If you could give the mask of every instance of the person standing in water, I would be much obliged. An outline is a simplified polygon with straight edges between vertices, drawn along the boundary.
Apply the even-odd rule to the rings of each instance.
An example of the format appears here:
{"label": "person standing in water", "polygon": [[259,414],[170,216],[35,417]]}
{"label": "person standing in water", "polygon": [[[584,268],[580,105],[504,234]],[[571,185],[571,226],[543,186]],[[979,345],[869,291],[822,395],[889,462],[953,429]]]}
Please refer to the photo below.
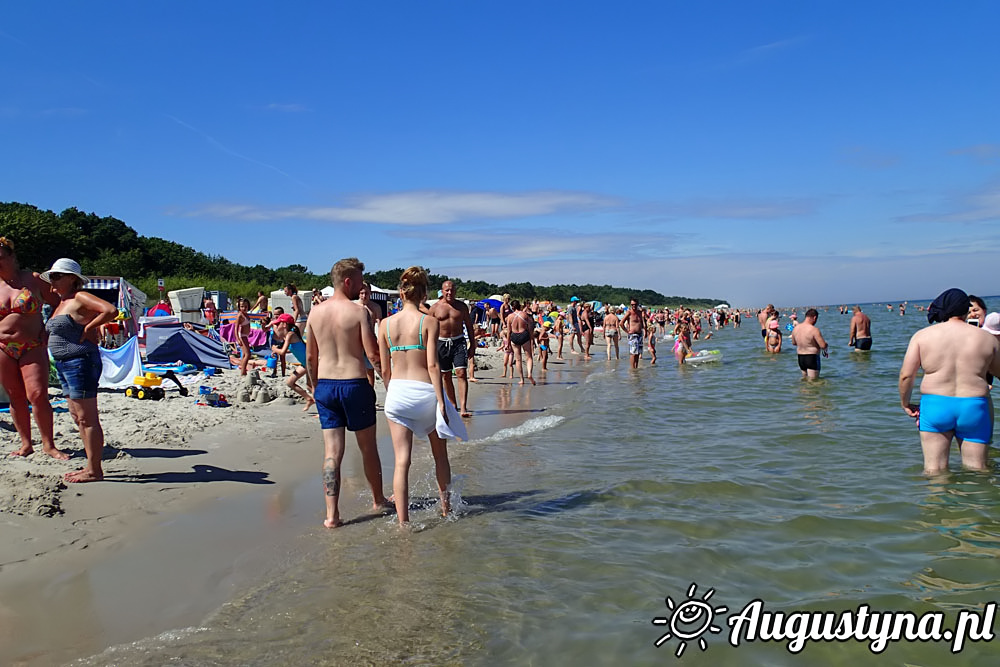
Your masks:
{"label": "person standing in water", "polygon": [[805,312],[804,321],[795,327],[791,333],[790,340],[798,349],[798,364],[804,378],[814,379],[819,377],[821,365],[819,357],[820,353],[827,358],[829,346],[816,324],[818,317],[818,310],[811,308]]}
{"label": "person standing in water", "polygon": [[613,346],[615,360],[620,359],[619,346],[620,333],[619,326],[619,319],[612,308],[608,305],[603,321],[603,330],[606,343],[608,361],[613,357],[611,355]]}
{"label": "person standing in water", "polygon": [[853,307],[853,314],[850,325],[850,338],[849,345],[860,351],[865,351],[870,350],[872,346],[871,325],[871,319],[864,313],[858,304]]}
{"label": "person standing in water", "polygon": [[413,266],[404,271],[400,279],[399,292],[404,304],[401,310],[383,321],[378,337],[381,365],[381,374],[386,386],[385,410],[395,454],[393,491],[398,520],[401,525],[409,522],[409,506],[408,479],[414,435],[428,438],[435,466],[442,516],[448,516],[450,509],[449,487],[451,483],[451,471],[446,441],[439,432],[453,423],[457,428],[463,423],[444,394],[436,346],[440,325],[437,319],[422,312],[420,306],[426,297],[428,283],[426,272],[420,267]]}
{"label": "person standing in water", "polygon": [[629,349],[631,368],[637,369],[642,352],[643,342],[643,336],[645,329],[645,315],[635,298],[631,298],[629,308],[621,322],[619,327],[626,331]]}
{"label": "person standing in water", "polygon": [[326,503],[325,528],[335,528],[341,525],[339,502],[341,483],[341,466],[345,450],[346,430],[354,431],[362,456],[365,476],[372,490],[374,510],[379,511],[389,507],[382,488],[382,468],[376,444],[376,421],[375,392],[368,381],[363,359],[366,355],[376,364],[379,359],[378,344],[371,327],[368,310],[355,302],[362,288],[364,264],[355,257],[338,260],[331,270],[331,281],[336,290],[333,296],[312,309],[307,325],[306,348],[307,370],[312,383],[324,442],[323,480]]}
{"label": "person standing in water", "polygon": [[525,377],[524,368],[524,359],[526,355],[528,369],[527,375],[532,385],[536,384],[533,375],[533,350],[532,345],[534,326],[534,321],[527,313],[527,302],[522,310],[519,301],[515,299],[512,303],[512,312],[509,316],[506,324],[513,355],[513,363],[516,363],[520,377],[519,384],[523,386]]}
{"label": "person standing in water", "polygon": [[[977,470],[986,470],[989,445],[992,441],[993,423],[992,399],[987,382],[987,374],[1000,375],[1000,344],[994,336],[978,327],[970,327],[965,322],[969,309],[969,297],[962,290],[952,288],[940,294],[928,308],[927,315],[930,326],[915,333],[911,338],[900,369],[898,386],[901,405],[905,413],[917,420],[924,459],[924,472],[928,475],[946,471],[952,439],[957,441],[964,467]],[[921,368],[924,372],[920,387],[921,401],[916,405],[910,401],[917,373]]]}
{"label": "person standing in water", "polygon": [[[439,335],[436,342],[440,371],[443,375],[445,391],[449,398],[460,411],[463,418],[471,416],[468,406],[468,398],[469,386],[467,373],[468,359],[475,354],[476,345],[475,330],[467,304],[455,298],[455,289],[453,281],[447,280],[442,283],[442,297],[431,307],[430,312],[440,323]],[[452,377],[453,369],[458,381],[458,394],[457,399]]]}

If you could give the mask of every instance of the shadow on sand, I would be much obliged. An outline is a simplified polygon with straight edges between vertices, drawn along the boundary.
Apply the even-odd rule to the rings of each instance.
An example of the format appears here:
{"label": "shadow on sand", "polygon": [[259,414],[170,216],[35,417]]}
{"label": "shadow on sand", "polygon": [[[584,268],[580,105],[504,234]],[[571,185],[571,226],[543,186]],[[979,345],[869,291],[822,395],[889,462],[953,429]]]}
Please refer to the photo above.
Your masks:
{"label": "shadow on sand", "polygon": [[251,484],[259,484],[270,485],[276,483],[267,479],[269,473],[250,471],[236,471],[209,465],[195,465],[191,472],[174,472],[152,473],[136,475],[105,475],[105,481],[119,481],[129,483],[160,483],[164,484],[179,483],[192,483],[230,481]]}

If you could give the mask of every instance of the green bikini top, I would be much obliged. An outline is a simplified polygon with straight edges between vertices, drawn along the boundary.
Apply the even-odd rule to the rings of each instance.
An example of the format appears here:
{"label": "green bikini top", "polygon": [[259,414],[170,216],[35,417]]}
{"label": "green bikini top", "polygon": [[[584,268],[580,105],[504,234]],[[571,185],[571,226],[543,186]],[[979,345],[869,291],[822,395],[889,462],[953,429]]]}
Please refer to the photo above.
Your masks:
{"label": "green bikini top", "polygon": [[391,335],[390,337],[388,326],[386,326],[386,335],[387,341],[390,345],[389,349],[390,353],[398,351],[415,350],[413,349],[422,350],[426,350],[426,347],[423,342],[422,333],[422,324],[426,315],[422,315],[418,326],[419,344],[413,345],[393,346],[391,342]]}

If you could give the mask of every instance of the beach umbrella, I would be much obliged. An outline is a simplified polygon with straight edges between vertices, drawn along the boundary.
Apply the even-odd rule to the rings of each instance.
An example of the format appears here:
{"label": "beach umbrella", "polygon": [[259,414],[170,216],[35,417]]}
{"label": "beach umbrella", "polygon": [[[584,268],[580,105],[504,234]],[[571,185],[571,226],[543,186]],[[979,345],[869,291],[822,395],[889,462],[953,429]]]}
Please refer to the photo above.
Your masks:
{"label": "beach umbrella", "polygon": [[496,299],[490,298],[479,301],[476,305],[485,310],[492,307],[499,310],[502,305],[502,301]]}

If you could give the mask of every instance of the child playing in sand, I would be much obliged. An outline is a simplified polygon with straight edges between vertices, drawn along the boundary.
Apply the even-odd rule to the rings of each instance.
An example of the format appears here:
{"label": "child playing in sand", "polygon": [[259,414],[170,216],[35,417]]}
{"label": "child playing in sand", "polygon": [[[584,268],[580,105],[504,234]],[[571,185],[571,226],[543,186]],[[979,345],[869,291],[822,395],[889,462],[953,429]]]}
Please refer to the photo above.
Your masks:
{"label": "child playing in sand", "polygon": [[283,314],[274,319],[274,333],[283,340],[282,346],[277,352],[281,357],[290,352],[300,365],[294,369],[291,375],[286,382],[287,386],[308,402],[302,411],[308,411],[315,401],[312,395],[312,388],[307,377],[307,390],[302,389],[297,383],[306,374],[306,345],[303,339],[301,331],[295,323],[294,318],[288,314]]}

